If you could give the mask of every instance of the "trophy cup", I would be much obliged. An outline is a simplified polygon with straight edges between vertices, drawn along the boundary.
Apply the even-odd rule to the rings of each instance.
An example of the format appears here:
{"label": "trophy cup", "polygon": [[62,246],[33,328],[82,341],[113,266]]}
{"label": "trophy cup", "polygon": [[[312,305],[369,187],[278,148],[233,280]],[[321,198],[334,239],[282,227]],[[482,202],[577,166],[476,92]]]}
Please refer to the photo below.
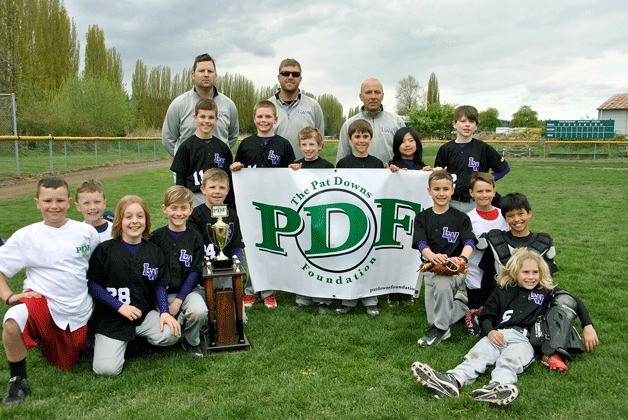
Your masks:
{"label": "trophy cup", "polygon": [[[211,258],[206,256],[203,277],[205,289],[205,297],[208,309],[208,330],[206,336],[206,348],[208,353],[216,351],[241,349],[246,350],[250,349],[250,344],[244,334],[243,323],[243,291],[242,276],[246,275],[237,256],[227,257],[224,252],[225,247],[230,243],[234,226],[233,222],[227,223],[222,220],[228,216],[228,207],[223,205],[211,207],[211,217],[218,220],[214,224],[208,223],[206,227],[207,234],[214,247],[215,255]],[[232,279],[232,288],[222,288],[215,291],[213,285],[214,279],[227,277]]]}
{"label": "trophy cup", "polygon": [[206,227],[208,236],[217,250],[217,254],[207,265],[208,274],[214,271],[236,271],[231,259],[224,254],[224,249],[230,241],[230,234],[233,230],[233,222],[225,223],[222,219],[228,216],[228,207],[223,205],[224,206],[212,206],[211,211],[211,216],[218,219],[216,223],[212,224],[208,223]]}

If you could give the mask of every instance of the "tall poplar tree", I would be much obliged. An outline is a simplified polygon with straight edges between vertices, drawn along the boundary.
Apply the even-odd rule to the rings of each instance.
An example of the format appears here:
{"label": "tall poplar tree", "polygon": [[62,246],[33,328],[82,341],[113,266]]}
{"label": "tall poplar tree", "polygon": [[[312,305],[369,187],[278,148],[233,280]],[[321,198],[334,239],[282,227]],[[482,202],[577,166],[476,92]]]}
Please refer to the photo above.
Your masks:
{"label": "tall poplar tree", "polygon": [[240,131],[245,133],[250,132],[254,129],[253,118],[253,108],[256,101],[255,88],[253,82],[243,75],[237,73],[233,74],[226,73],[219,77],[216,84],[219,91],[233,100],[238,110]]}
{"label": "tall poplar tree", "polygon": [[90,25],[86,37],[84,75],[86,78],[93,77],[107,77],[107,53],[105,45],[104,31],[100,29],[97,25]]}
{"label": "tall poplar tree", "polygon": [[427,97],[426,99],[428,107],[433,104],[440,104],[440,100],[438,82],[437,78],[434,72],[432,72],[429,79],[427,91]]}
{"label": "tall poplar tree", "polygon": [[46,93],[53,93],[59,90],[69,77],[76,75],[78,70],[78,52],[79,48],[76,35],[76,27],[59,0],[3,0],[0,4],[0,91],[16,93],[18,103],[24,106],[32,100],[40,98]]}
{"label": "tall poplar tree", "polygon": [[323,111],[325,127],[325,133],[320,133],[324,135],[333,135],[339,133],[341,127],[344,121],[343,114],[343,107],[339,100],[333,94],[322,94],[317,99]]}

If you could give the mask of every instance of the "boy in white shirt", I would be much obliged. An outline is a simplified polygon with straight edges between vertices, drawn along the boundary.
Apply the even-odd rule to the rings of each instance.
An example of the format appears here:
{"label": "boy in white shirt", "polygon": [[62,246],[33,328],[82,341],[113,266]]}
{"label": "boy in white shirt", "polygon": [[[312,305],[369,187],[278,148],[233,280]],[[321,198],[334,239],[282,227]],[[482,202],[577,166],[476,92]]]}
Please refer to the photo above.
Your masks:
{"label": "boy in white shirt", "polygon": [[[49,177],[38,181],[35,203],[44,220],[17,230],[0,249],[0,296],[6,304],[11,306],[4,316],[2,340],[9,365],[10,378],[3,401],[3,406],[13,406],[21,403],[30,392],[26,371],[26,351],[38,345],[43,356],[60,369],[68,369],[74,366],[81,351],[85,349],[87,338],[87,322],[92,312],[92,300],[87,291],[86,273],[90,256],[99,243],[98,232],[87,224],[68,219],[67,211],[71,204],[68,183],[61,178]],[[23,269],[27,270],[21,293],[12,293],[5,278],[13,276]]]}
{"label": "boy in white shirt", "polygon": [[[495,180],[492,174],[484,172],[474,172],[471,178],[469,193],[477,207],[467,213],[471,221],[473,232],[477,238],[490,230],[497,229],[505,231],[509,230],[508,224],[502,216],[500,209],[493,206],[492,202],[496,194]],[[485,251],[476,249],[470,256],[468,264],[468,272],[465,279],[468,299],[468,304],[470,311],[465,320],[470,334],[474,331],[471,324],[471,317],[478,314],[494,288],[495,284],[495,273],[492,264],[485,273],[485,268],[481,261]]]}

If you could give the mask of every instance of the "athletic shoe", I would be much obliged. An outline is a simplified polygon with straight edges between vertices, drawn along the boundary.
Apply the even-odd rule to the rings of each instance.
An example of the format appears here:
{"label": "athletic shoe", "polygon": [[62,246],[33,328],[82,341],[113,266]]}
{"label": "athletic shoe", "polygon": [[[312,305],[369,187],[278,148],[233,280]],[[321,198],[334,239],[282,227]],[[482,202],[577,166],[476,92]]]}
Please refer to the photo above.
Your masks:
{"label": "athletic shoe", "polygon": [[392,306],[396,306],[399,305],[400,302],[398,294],[389,294],[387,298],[388,305],[392,307]]}
{"label": "athletic shoe", "polygon": [[254,295],[245,295],[243,302],[244,307],[249,308],[251,308],[258,300],[258,298]]}
{"label": "athletic shoe", "polygon": [[354,307],[346,306],[347,305],[342,305],[336,309],[336,314],[339,315],[345,315],[350,313],[353,311]]}
{"label": "athletic shoe", "polygon": [[451,337],[451,333],[450,329],[444,330],[439,329],[434,325],[430,327],[430,328],[423,337],[422,337],[416,342],[422,347],[434,345]]}
{"label": "athletic shoe", "polygon": [[414,299],[412,295],[403,294],[402,296],[401,303],[407,305],[414,305]]}
{"label": "athletic shoe", "polygon": [[264,304],[267,308],[272,309],[273,309],[277,308],[277,304],[276,299],[274,295],[269,295],[271,296],[267,296],[264,300]]}
{"label": "athletic shoe", "polygon": [[496,382],[492,382],[481,388],[474,390],[471,394],[473,399],[479,402],[484,402],[499,406],[505,406],[510,404],[519,396],[519,389],[513,384],[501,384]]}
{"label": "athletic shoe", "polygon": [[546,366],[551,370],[554,370],[566,372],[568,371],[568,366],[564,362],[563,357],[557,353],[552,354],[554,355],[548,356],[544,355],[541,360],[542,364]]}
{"label": "athletic shoe", "polygon": [[27,395],[31,393],[30,387],[27,379],[20,376],[14,376],[9,380],[5,394],[3,400],[3,406],[8,407],[17,405],[23,402]]}
{"label": "athletic shoe", "polygon": [[317,311],[318,315],[324,315],[328,313],[330,309],[328,304],[320,303],[322,304],[318,304],[318,306]]}
{"label": "athletic shoe", "polygon": [[377,306],[372,305],[374,306],[367,306],[365,307],[366,311],[368,317],[373,318],[377,317],[379,315],[379,311],[377,307]]}
{"label": "athletic shoe", "polygon": [[306,305],[298,303],[296,303],[290,307],[290,310],[293,311],[298,311],[302,309],[306,308],[311,305]]}
{"label": "athletic shoe", "polygon": [[438,397],[459,397],[459,387],[457,382],[453,375],[436,371],[426,364],[419,362],[415,362],[412,366],[413,375],[417,380],[422,385],[436,393]]}
{"label": "athletic shoe", "polygon": [[200,346],[201,345],[198,345],[194,346],[190,344],[185,340],[183,340],[182,343],[182,348],[190,355],[196,357],[204,357],[204,355]]}
{"label": "athletic shoe", "polygon": [[483,307],[479,307],[481,308],[471,310],[468,312],[464,319],[465,326],[469,335],[474,336],[480,335],[481,330],[479,322],[479,315],[481,314]]}

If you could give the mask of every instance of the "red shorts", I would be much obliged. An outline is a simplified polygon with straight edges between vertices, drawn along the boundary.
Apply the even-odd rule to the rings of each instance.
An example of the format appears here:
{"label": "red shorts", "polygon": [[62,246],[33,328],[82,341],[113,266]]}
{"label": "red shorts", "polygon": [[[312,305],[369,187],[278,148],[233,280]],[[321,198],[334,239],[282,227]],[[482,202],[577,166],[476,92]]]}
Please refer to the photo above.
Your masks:
{"label": "red shorts", "polygon": [[53,364],[61,369],[68,369],[72,367],[76,364],[79,354],[86,348],[87,334],[87,325],[84,326],[73,332],[60,329],[54,322],[49,310],[46,298],[26,298],[21,300],[28,308],[29,315],[22,335],[27,348],[30,349],[38,345],[43,356]]}

